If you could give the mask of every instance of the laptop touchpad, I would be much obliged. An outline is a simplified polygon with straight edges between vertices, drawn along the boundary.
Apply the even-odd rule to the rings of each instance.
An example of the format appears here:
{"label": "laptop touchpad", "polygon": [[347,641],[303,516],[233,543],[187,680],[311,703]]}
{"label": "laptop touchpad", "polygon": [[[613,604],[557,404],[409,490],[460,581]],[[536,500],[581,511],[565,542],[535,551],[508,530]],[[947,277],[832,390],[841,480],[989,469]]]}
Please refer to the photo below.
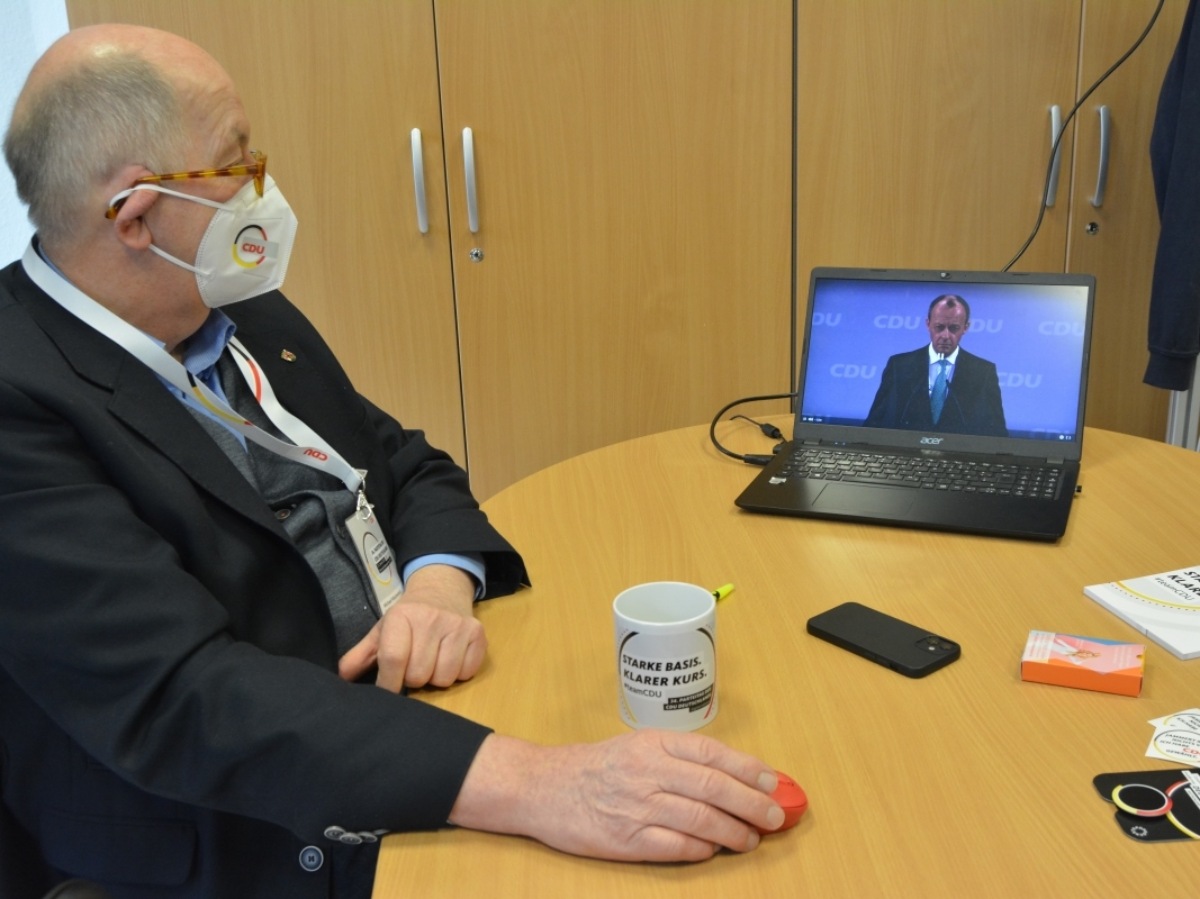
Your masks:
{"label": "laptop touchpad", "polygon": [[845,484],[833,482],[827,484],[811,505],[816,510],[852,514],[868,514],[885,517],[902,516],[909,510],[915,498],[916,490],[911,488]]}

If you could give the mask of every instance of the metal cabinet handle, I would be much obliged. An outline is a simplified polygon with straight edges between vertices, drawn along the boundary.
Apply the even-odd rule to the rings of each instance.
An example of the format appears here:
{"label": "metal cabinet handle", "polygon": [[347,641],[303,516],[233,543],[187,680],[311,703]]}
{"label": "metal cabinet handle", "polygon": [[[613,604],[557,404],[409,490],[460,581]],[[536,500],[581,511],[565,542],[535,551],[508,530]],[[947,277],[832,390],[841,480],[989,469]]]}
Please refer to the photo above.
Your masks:
{"label": "metal cabinet handle", "polygon": [[1046,189],[1045,206],[1051,207],[1055,206],[1061,163],[1062,152],[1059,138],[1062,127],[1062,117],[1060,108],[1057,104],[1050,107],[1050,145],[1054,153]]}
{"label": "metal cabinet handle", "polygon": [[416,206],[417,225],[420,233],[427,234],[429,230],[423,159],[423,149],[421,131],[414,127],[411,131],[411,147],[414,189]]}
{"label": "metal cabinet handle", "polygon": [[468,127],[463,129],[463,147],[468,223],[469,231],[474,234],[479,232],[479,222],[474,145],[472,129]]}
{"label": "metal cabinet handle", "polygon": [[1099,133],[1100,149],[1096,188],[1090,201],[1093,207],[1100,208],[1103,204],[1105,195],[1110,155],[1111,133],[1111,120],[1110,109],[1105,105],[1098,107],[1099,119]]}

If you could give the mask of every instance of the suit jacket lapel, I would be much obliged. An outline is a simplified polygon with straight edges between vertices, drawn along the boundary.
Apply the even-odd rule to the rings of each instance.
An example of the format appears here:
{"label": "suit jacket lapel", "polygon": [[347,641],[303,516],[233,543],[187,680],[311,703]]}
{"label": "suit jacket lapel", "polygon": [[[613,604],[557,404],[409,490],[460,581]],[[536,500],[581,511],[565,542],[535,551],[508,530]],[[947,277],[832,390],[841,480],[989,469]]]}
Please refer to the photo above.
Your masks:
{"label": "suit jacket lapel", "polygon": [[912,353],[909,358],[911,383],[914,385],[909,417],[914,427],[927,428],[933,428],[932,413],[928,388],[929,366],[928,348],[924,347]]}
{"label": "suit jacket lapel", "polygon": [[145,367],[130,357],[120,369],[109,409],[113,414],[172,460],[200,487],[241,514],[283,536],[280,526],[263,499],[183,406]]}
{"label": "suit jacket lapel", "polygon": [[29,289],[20,299],[40,327],[57,346],[79,376],[112,393],[108,408],[113,415],[169,458],[201,488],[236,511],[287,539],[280,526],[261,498],[175,396],[171,394],[152,372],[115,343],[77,319],[26,279]]}

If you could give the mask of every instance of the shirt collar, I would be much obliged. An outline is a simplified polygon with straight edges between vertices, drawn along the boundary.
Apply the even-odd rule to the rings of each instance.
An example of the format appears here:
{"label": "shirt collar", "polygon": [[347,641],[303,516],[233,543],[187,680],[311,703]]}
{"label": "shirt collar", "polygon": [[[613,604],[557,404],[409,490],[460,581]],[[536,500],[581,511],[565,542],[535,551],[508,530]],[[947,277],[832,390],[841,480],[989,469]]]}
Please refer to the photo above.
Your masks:
{"label": "shirt collar", "polygon": [[212,309],[202,326],[187,340],[182,359],[185,368],[197,376],[205,377],[222,355],[236,331],[236,325],[221,309]]}
{"label": "shirt collar", "polygon": [[950,355],[943,357],[935,350],[931,342],[927,347],[929,360],[929,364],[933,365],[943,358],[952,366],[956,364],[958,354],[961,347],[957,347]]}

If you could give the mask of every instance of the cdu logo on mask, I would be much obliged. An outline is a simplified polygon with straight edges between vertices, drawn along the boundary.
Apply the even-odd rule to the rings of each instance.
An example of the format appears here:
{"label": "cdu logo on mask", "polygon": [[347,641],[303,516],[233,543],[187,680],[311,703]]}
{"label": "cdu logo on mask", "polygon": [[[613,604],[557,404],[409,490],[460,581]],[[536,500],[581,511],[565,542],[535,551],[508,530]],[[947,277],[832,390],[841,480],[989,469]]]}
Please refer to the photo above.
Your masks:
{"label": "cdu logo on mask", "polygon": [[234,240],[232,250],[234,262],[244,268],[254,268],[261,264],[269,257],[273,257],[278,251],[277,245],[270,242],[264,229],[258,225],[248,225],[237,234]]}

